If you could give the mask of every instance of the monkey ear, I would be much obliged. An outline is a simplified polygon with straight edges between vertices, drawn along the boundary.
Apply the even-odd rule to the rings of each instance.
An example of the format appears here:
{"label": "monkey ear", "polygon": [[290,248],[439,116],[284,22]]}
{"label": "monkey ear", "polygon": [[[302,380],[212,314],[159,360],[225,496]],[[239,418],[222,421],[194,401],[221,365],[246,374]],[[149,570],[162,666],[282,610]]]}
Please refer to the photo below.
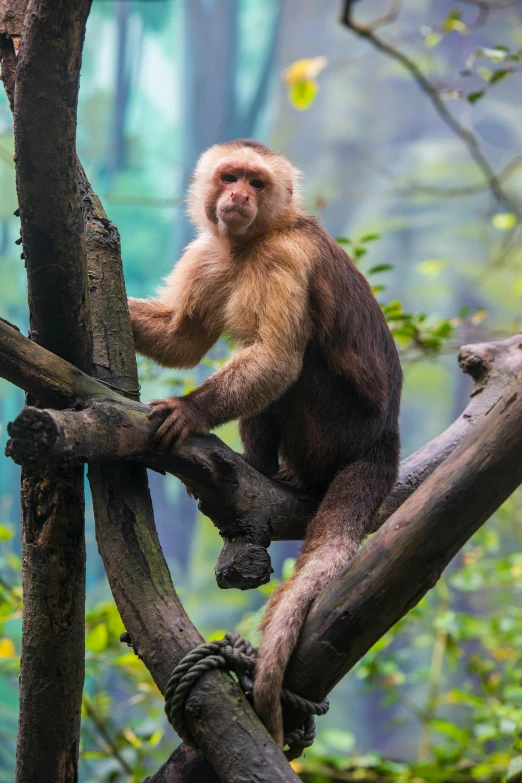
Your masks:
{"label": "monkey ear", "polygon": [[287,189],[288,195],[290,199],[293,197],[293,187],[290,183],[288,186],[287,184]]}

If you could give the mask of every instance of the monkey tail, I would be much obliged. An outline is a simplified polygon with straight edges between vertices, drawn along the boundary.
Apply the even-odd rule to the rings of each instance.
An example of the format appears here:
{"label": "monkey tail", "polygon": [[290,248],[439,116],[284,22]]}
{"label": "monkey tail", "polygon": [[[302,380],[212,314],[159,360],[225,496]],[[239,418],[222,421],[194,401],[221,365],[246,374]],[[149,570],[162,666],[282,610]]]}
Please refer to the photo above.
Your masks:
{"label": "monkey tail", "polygon": [[364,537],[369,532],[374,514],[392,488],[397,472],[398,440],[376,452],[371,461],[363,460],[353,463],[337,474],[328,489],[313,520],[309,523],[304,544],[296,562],[294,574],[289,581],[279,586],[269,600],[261,625],[263,636],[257,659],[253,693],[256,712],[279,745],[283,744],[282,711],[280,697],[285,671],[296,644],[310,607],[315,598],[336,575],[341,572],[356,552]]}
{"label": "monkey tail", "polygon": [[347,563],[354,553],[352,546],[343,552],[339,550],[337,540],[318,548],[304,563],[301,555],[296,565],[296,571],[292,578],[277,589],[269,600],[262,623],[263,637],[258,653],[253,692],[255,710],[279,746],[283,747],[283,729],[282,710],[280,698],[285,671],[291,656],[295,648],[307,614],[313,600],[323,588]]}

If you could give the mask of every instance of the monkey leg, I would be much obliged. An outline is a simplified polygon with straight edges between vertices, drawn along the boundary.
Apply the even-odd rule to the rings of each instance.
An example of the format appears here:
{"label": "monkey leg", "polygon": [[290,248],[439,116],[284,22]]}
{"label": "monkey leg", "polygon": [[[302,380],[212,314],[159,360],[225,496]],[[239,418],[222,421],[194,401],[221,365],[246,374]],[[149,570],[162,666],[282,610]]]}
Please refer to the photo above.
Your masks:
{"label": "monkey leg", "polygon": [[277,422],[273,405],[260,412],[260,413],[250,417],[239,419],[239,431],[244,450],[241,458],[261,473],[272,476],[277,473],[279,466],[278,455],[280,440],[280,429]]}
{"label": "monkey leg", "polygon": [[254,703],[257,712],[277,742],[281,745],[283,737],[282,713],[280,696],[285,670],[296,644],[311,603],[330,581],[346,566],[369,531],[374,514],[393,486],[396,475],[396,462],[384,456],[374,461],[359,460],[339,472],[331,483],[315,516],[308,526],[305,541],[296,562],[294,573],[290,580],[280,586],[269,599],[261,625],[263,637],[257,661],[254,688]]}

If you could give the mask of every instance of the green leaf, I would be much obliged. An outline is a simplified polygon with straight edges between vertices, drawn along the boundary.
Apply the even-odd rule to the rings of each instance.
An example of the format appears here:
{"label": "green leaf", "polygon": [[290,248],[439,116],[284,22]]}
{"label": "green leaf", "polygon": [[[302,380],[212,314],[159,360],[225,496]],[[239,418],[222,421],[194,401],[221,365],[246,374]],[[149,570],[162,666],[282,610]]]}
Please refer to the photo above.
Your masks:
{"label": "green leaf", "polygon": [[494,228],[498,230],[505,231],[513,229],[517,223],[517,219],[515,214],[507,212],[509,213],[499,213],[493,216],[492,221],[491,221]]}
{"label": "green leaf", "polygon": [[512,72],[508,69],[499,69],[493,73],[490,79],[490,84],[493,84],[503,79]]}
{"label": "green leaf", "polygon": [[376,265],[372,267],[368,270],[366,274],[369,275],[376,274],[382,272],[392,271],[394,268],[394,266],[390,264],[379,264],[381,265]]}
{"label": "green leaf", "polygon": [[380,239],[381,238],[381,234],[377,233],[371,233],[369,234],[363,235],[359,241],[362,243],[366,243],[375,241]]}
{"label": "green leaf", "polygon": [[345,244],[351,244],[351,240],[349,238],[345,237],[336,237],[335,240],[337,243],[342,245]]}
{"label": "green leaf", "polygon": [[480,91],[473,92],[469,94],[468,94],[467,98],[468,102],[472,104],[476,103],[479,100],[485,95],[485,90],[478,90]]}
{"label": "green leaf", "polygon": [[331,728],[329,729],[323,729],[320,733],[320,739],[324,742],[331,748],[344,754],[349,753],[355,747],[355,736],[350,732]]}
{"label": "green leaf", "polygon": [[8,527],[2,524],[0,524],[0,542],[4,542],[9,540],[14,536],[14,532]]}
{"label": "green leaf", "polygon": [[444,720],[434,719],[431,723],[431,727],[435,730],[463,744],[469,742],[469,733],[463,729],[459,728],[452,722]]}
{"label": "green leaf", "polygon": [[93,628],[87,635],[86,640],[86,647],[90,652],[97,653],[101,653],[107,648],[108,640],[108,630],[106,624],[100,623]]}
{"label": "green leaf", "polygon": [[302,111],[308,109],[315,99],[318,91],[318,87],[317,82],[309,80],[303,80],[291,85],[289,89],[289,98],[290,102],[297,110]]}

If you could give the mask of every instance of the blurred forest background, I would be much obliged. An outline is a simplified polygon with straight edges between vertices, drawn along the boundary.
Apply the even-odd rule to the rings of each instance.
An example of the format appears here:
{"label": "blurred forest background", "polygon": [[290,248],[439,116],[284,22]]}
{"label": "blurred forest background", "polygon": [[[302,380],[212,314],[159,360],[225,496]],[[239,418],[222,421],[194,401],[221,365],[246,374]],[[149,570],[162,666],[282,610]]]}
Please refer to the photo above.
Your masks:
{"label": "blurred forest background", "polygon": [[[408,0],[390,5],[398,15],[374,33],[413,60],[434,90],[423,90],[408,68],[339,22],[339,0],[94,0],[87,31],[80,93],[78,151],[93,186],[120,231],[128,294],[142,297],[152,294],[192,236],[182,200],[199,153],[213,143],[238,137],[255,137],[288,156],[304,173],[304,202],[356,260],[375,288],[400,348],[406,377],[401,419],[404,456],[442,431],[464,407],[473,382],[458,369],[456,357],[460,344],[506,337],[522,329],[522,220],[522,126],[521,99],[522,3],[475,0]],[[454,560],[434,590],[373,649],[332,695],[330,713],[319,721],[315,745],[294,766],[304,780],[499,781],[505,777],[514,733],[522,727],[522,493],[516,493]],[[176,741],[164,717],[162,700],[141,662],[118,642],[121,626],[95,545],[92,510],[88,512],[87,676],[81,754],[81,781],[141,781],[167,758]],[[272,585],[252,592],[219,591],[212,572],[220,547],[220,536],[174,477],[149,473],[160,539],[178,590],[193,621],[208,639],[236,628],[255,641],[256,619]],[[13,779],[17,712],[17,683],[21,630],[19,469],[2,455],[0,477],[0,783]],[[27,331],[26,278],[18,246],[11,117],[4,93],[0,90],[0,315]],[[180,392],[200,382],[227,354],[219,344],[196,371],[173,374],[141,362],[142,400]],[[0,439],[4,448],[7,426],[23,405],[23,393],[0,379]],[[298,545],[291,541],[271,546],[277,579],[287,574]],[[388,14],[390,3],[367,0],[353,5],[359,23]],[[484,178],[485,167],[469,154],[476,142],[497,177]],[[240,448],[234,424],[219,431],[231,445]],[[460,134],[441,118],[438,103],[456,119]]]}

